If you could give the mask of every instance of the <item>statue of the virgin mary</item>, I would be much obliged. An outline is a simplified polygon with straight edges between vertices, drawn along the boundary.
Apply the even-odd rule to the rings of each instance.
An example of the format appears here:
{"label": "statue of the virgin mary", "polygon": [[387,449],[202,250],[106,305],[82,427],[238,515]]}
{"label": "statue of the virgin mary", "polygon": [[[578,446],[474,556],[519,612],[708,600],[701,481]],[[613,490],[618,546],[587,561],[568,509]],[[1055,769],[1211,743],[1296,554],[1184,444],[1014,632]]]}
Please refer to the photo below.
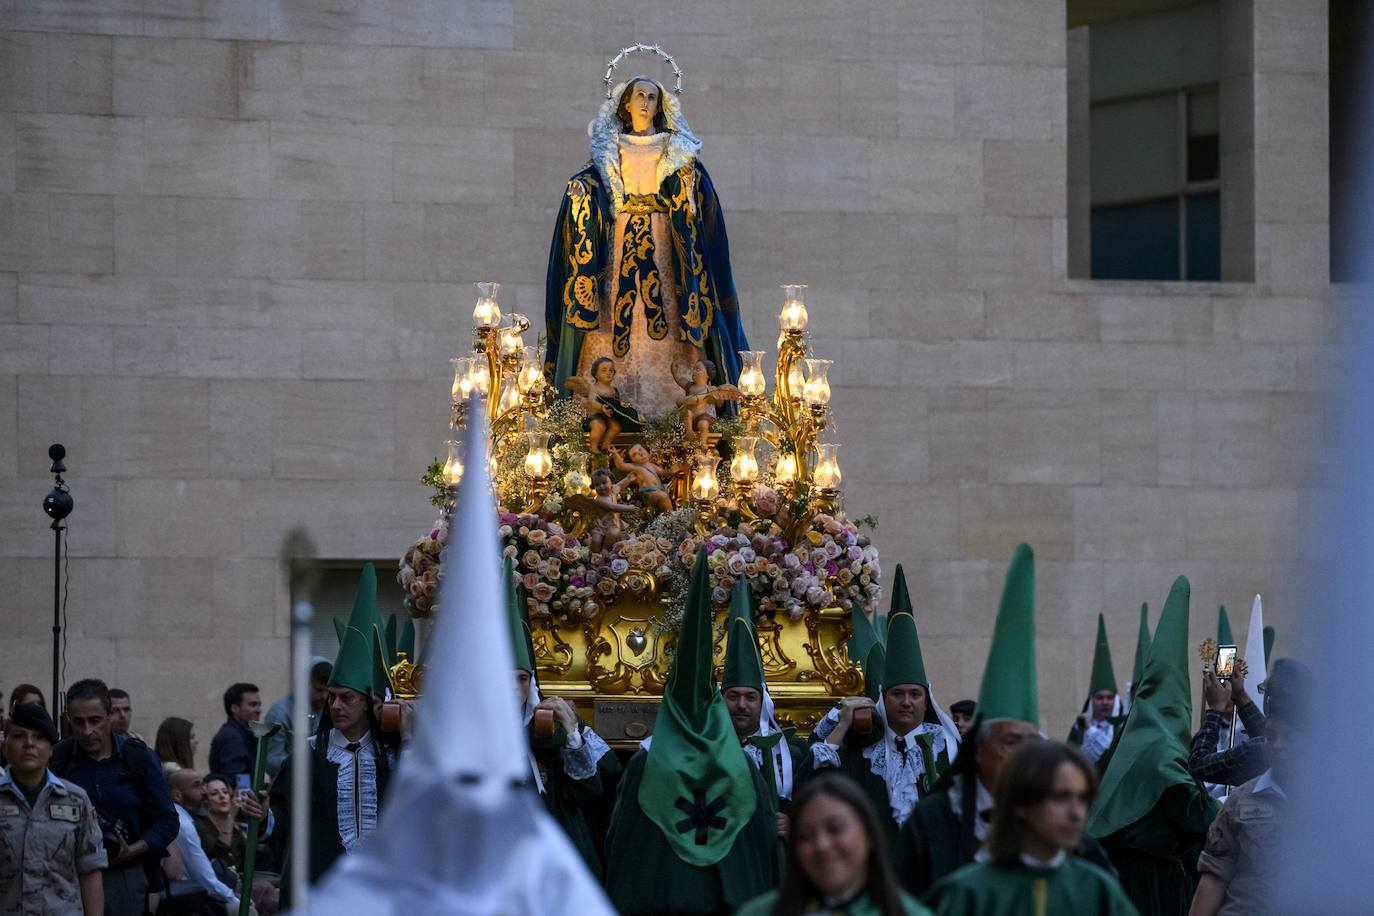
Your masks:
{"label": "statue of the virgin mary", "polygon": [[569,180],[553,234],[546,284],[547,349],[544,369],[560,393],[569,377],[589,377],[593,361],[608,356],[618,363],[616,378],[621,397],[651,414],[668,412],[681,394],[672,366],[709,358],[715,369],[714,384],[735,383],[740,369],[739,350],[747,349],[731,272],[725,227],[715,189],[697,157],[701,146],[683,116],[678,101],[655,80],[641,76],[614,87],[589,128],[591,163]]}

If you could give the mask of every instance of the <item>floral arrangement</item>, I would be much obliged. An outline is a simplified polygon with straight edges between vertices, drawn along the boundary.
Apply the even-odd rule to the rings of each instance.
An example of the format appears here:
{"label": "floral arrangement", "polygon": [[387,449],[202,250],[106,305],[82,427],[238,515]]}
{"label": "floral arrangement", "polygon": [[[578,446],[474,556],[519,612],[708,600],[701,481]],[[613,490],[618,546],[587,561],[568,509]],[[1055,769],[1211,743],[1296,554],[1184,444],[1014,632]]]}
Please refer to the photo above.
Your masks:
{"label": "floral arrangement", "polygon": [[646,532],[621,540],[600,556],[601,563],[596,570],[598,592],[607,596],[613,595],[618,584],[639,597],[650,590],[651,582],[655,592],[658,587],[669,580],[671,573],[668,563],[674,547],[670,540]]}
{"label": "floral arrangement", "polygon": [[789,544],[776,524],[766,521],[721,527],[706,535],[684,539],[679,545],[678,560],[689,569],[696,563],[698,551],[705,547],[713,603],[723,605],[738,582],[744,582],[758,600],[760,612],[771,616],[780,610],[796,621],[808,610],[842,605],[853,611],[872,611],[880,596],[878,554],[867,536],[860,534],[852,524],[819,513],[802,531],[795,545]]}
{"label": "floral arrangement", "polygon": [[544,615],[554,614],[565,619],[571,615],[594,616],[601,609],[593,596],[598,574],[588,566],[588,548],[555,521],[551,512],[544,511],[534,514],[501,513],[499,521],[504,556],[513,558],[516,574],[524,584],[533,614]]}
{"label": "floral arrangement", "polygon": [[874,612],[881,594],[879,580],[881,572],[878,554],[869,537],[859,532],[855,525],[826,514],[817,514],[812,519],[793,551],[804,569],[809,569],[819,576],[823,574],[835,602],[846,606],[852,611]]}
{"label": "floral arrangement", "polygon": [[420,538],[409,547],[401,559],[397,579],[403,590],[403,603],[413,618],[427,618],[433,613],[440,569],[440,558],[448,533],[447,521],[441,518],[427,535]]}

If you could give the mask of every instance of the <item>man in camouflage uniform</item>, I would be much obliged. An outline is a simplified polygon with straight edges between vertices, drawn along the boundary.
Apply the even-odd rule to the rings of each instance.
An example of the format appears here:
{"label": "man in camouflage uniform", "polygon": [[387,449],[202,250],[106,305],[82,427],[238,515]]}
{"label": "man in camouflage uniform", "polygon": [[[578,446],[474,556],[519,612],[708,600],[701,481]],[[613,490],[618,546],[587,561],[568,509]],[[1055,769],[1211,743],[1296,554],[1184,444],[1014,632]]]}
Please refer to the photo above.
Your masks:
{"label": "man in camouflage uniform", "polygon": [[0,775],[0,912],[25,916],[100,916],[104,909],[102,870],[108,862],[93,807],[83,788],[55,776],[46,768],[58,735],[45,709],[32,703],[16,707],[4,736],[4,751],[9,764]]}

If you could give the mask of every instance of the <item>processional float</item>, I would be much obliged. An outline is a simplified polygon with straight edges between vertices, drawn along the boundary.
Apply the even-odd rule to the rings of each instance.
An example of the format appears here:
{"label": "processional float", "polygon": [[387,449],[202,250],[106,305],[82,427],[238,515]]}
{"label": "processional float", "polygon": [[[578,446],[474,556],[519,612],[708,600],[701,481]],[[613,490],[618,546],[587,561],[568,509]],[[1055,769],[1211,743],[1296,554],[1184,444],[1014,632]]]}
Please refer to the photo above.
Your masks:
{"label": "processional float", "polygon": [[[729,592],[742,583],[754,599],[760,654],[780,723],[807,731],[839,697],[862,693],[862,672],[846,651],[855,613],[872,613],[880,595],[878,550],[844,512],[837,442],[822,441],[831,420],[829,362],[811,354],[803,285],[783,285],[778,346],[770,392],[766,351],[748,348],[741,328],[720,207],[679,104],[683,71],[658,45],[625,47],[607,66],[606,98],[590,128],[592,163],[569,180],[553,235],[543,341],[533,342],[531,319],[501,310],[498,283],[477,282],[470,353],[454,358],[447,456],[424,474],[441,518],[405,552],[398,577],[410,615],[422,621],[445,612],[435,602],[456,486],[468,461],[488,461],[496,491],[503,548],[523,586],[540,689],[574,702],[585,719],[612,744],[628,748],[648,734],[669,672],[692,565],[705,547],[715,608],[717,675],[723,663]],[[616,65],[635,52],[658,55],[673,69],[673,95],[647,76],[613,84]],[[486,455],[464,455],[462,440],[474,398],[484,401],[488,427]],[[423,669],[404,656],[391,671],[397,694],[415,695]]]}

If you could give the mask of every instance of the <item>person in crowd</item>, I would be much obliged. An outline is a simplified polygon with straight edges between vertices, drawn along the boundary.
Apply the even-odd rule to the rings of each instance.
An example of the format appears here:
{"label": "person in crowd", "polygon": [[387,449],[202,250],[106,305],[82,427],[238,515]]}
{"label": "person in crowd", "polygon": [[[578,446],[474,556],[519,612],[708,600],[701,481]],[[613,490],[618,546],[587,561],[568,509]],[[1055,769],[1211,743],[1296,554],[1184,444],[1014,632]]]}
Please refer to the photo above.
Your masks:
{"label": "person in crowd", "polygon": [[[195,824],[203,850],[222,880],[228,875],[241,876],[244,868],[247,833],[236,788],[229,778],[220,774],[209,774],[204,779],[204,813],[196,815]],[[279,909],[279,890],[269,879],[261,875],[265,861],[266,844],[261,844],[256,859],[257,872],[254,877],[251,895],[253,906],[263,916],[273,916]]]}
{"label": "person in crowd", "polygon": [[[289,888],[291,870],[306,866],[311,882],[317,881],[342,854],[353,849],[376,828],[379,812],[398,759],[398,743],[382,733],[374,698],[380,700],[388,689],[375,636],[369,638],[378,619],[375,568],[367,563],[362,573],[349,623],[345,628],[327,688],[328,697],[316,734],[309,739],[310,785],[302,788],[311,797],[310,862],[301,864],[286,860],[281,885]],[[278,838],[289,846],[290,803],[294,790],[291,757],[287,756],[270,791]]]}
{"label": "person in crowd", "polygon": [[165,773],[169,774],[183,768],[191,769],[195,766],[194,757],[198,747],[198,740],[192,723],[188,720],[177,717],[168,717],[159,725],[155,740],[155,750]]}
{"label": "person in crowd", "polygon": [[[508,558],[504,563],[502,580],[506,591],[506,608],[514,656],[517,694],[530,751],[530,780],[551,817],[560,824],[592,874],[600,879],[604,870],[601,854],[601,836],[595,825],[597,811],[610,793],[621,770],[620,762],[603,739],[581,720],[573,704],[558,696],[541,697],[538,685],[524,587],[516,584],[512,561]],[[534,721],[536,710],[548,710],[555,716],[552,730],[544,735]]]}
{"label": "person in crowd", "polygon": [[[1016,552],[1009,568],[978,698],[974,721],[949,778],[933,793],[920,801],[901,832],[894,855],[898,875],[906,889],[917,896],[924,895],[938,880],[973,861],[988,834],[995,803],[994,793],[1008,758],[1025,742],[1039,741],[1035,648],[1033,552],[1024,544]],[[1077,853],[1096,864],[1111,869],[1106,854],[1093,838],[1086,838]]]}
{"label": "person in crowd", "polygon": [[748,757],[775,789],[779,838],[786,840],[789,834],[789,810],[798,764],[810,753],[805,743],[798,739],[793,728],[782,729],[775,717],[773,700],[768,691],[753,618],[755,610],[746,584],[737,584],[732,590],[725,657],[721,680],[722,694],[737,738]]}
{"label": "person in crowd", "polygon": [[875,708],[872,728],[868,736],[854,735],[851,741],[854,710],[876,706],[871,697],[847,697],[816,727],[810,755],[803,758],[799,779],[804,780],[825,767],[835,767],[862,785],[875,809],[887,813],[883,820],[889,850],[896,845],[897,835],[921,796],[928,795],[958,754],[959,740],[957,729],[934,701],[922,657],[919,638],[900,564],[894,578],[892,604],[888,616],[884,660],[881,673],[871,661],[865,676],[868,689],[876,688],[882,699],[880,715]]}
{"label": "person in crowd", "polygon": [[258,720],[261,715],[261,695],[256,685],[244,682],[232,684],[226,691],[223,698],[226,720],[212,740],[209,758],[210,770],[232,777],[242,774],[251,774],[254,765],[258,738],[251,733],[248,723]]}
{"label": "person in crowd", "polygon": [[131,697],[127,691],[119,688],[110,688],[112,732],[137,738],[147,744],[146,739],[137,733],[131,730],[132,710]]}
{"label": "person in crowd", "polygon": [[95,810],[86,792],[77,784],[57,777],[48,768],[54,745],[58,743],[57,730],[43,706],[22,703],[12,709],[3,740],[7,765],[0,774],[0,912],[15,914],[61,914],[65,916],[102,916],[105,907],[102,872],[108,861]]}
{"label": "person in crowd", "polygon": [[[1214,797],[1223,798],[1231,788],[1258,776],[1267,769],[1264,738],[1266,718],[1247,691],[1244,672],[1234,671],[1229,681],[1220,681],[1209,667],[1203,674],[1203,689],[1206,706],[1200,728],[1191,740],[1188,761],[1189,772],[1205,783]],[[1239,717],[1250,739],[1233,745],[1230,725],[1233,709]]]}
{"label": "person in crowd", "polygon": [[[292,718],[294,706],[294,695],[289,693],[273,703],[264,717],[266,724],[278,724],[283,727],[268,738],[266,762],[269,775],[275,777],[290,750],[292,737]],[[327,689],[333,665],[327,659],[317,656],[312,659],[306,730],[307,734],[314,734],[318,727],[319,717],[327,699]]]}
{"label": "person in crowd", "polygon": [[1234,789],[1210,829],[1197,865],[1201,877],[1188,916],[1234,916],[1272,911],[1278,895],[1272,853],[1281,847],[1287,816],[1287,787],[1294,787],[1302,749],[1311,747],[1316,736],[1309,723],[1311,671],[1303,664],[1287,658],[1274,661],[1273,672],[1265,683],[1264,757],[1269,765],[1264,772]]}
{"label": "person in crowd", "polygon": [[44,695],[40,688],[35,685],[27,683],[20,683],[11,692],[7,709],[7,714],[12,715],[13,711],[18,705],[29,704],[34,704],[46,709],[46,703]]}
{"label": "person in crowd", "polygon": [[673,663],[656,719],[652,741],[635,753],[624,769],[606,842],[606,891],[621,916],[677,916],[727,913],[775,885],[777,827],[774,790],[741,750],[724,702],[716,686],[713,665],[709,568],[704,547],[696,556]]}
{"label": "person in crowd", "polygon": [[66,711],[75,735],[56,744],[49,767],[55,775],[79,785],[93,801],[109,860],[103,876],[106,916],[138,916],[144,912],[150,887],[158,891],[161,859],[178,832],[178,819],[157,757],[141,740],[112,733],[108,687],[98,679],[81,679],[67,690]]}
{"label": "person in crowd", "polygon": [[239,908],[238,890],[219,879],[204,849],[192,813],[201,809],[204,799],[203,780],[199,773],[190,768],[182,768],[168,775],[167,779],[179,820],[179,829],[176,839],[176,845],[184,864],[184,876],[178,881],[172,882],[169,895],[174,898],[199,891],[207,895],[210,900],[222,906],[227,916],[237,916]]}
{"label": "person in crowd", "polygon": [[1187,744],[1191,731],[1192,702],[1188,671],[1188,637],[1190,584],[1181,576],[1174,582],[1160,617],[1136,697],[1110,764],[1104,772],[1100,797],[1089,820],[1088,832],[1102,842],[1119,874],[1121,885],[1140,913],[1184,915],[1197,885],[1196,862],[1216,810],[1216,803],[1187,768]]}
{"label": "person in crowd", "polygon": [[1099,916],[1138,916],[1113,875],[1071,853],[1079,848],[1089,810],[1099,785],[1095,766],[1073,747],[1037,739],[1020,745],[1002,768],[997,785],[996,802],[985,846],[977,862],[962,867],[935,884],[926,901],[940,916],[1000,916],[1044,914],[1090,913]]}
{"label": "person in crowd", "polygon": [[1118,697],[1116,680],[1111,660],[1103,615],[1099,612],[1096,644],[1087,699],[1068,736],[1067,743],[1079,747],[1087,758],[1096,764],[1102,759],[1113,743],[1118,723],[1113,720],[1121,715],[1121,704]]}
{"label": "person in crowd", "polygon": [[931,912],[899,888],[886,849],[886,836],[879,817],[863,791],[851,779],[832,771],[820,773],[797,789],[793,807],[793,831],[779,888],[753,899],[736,911],[736,916],[800,916],[823,912],[832,916],[923,916]]}
{"label": "person in crowd", "polygon": [[961,740],[967,740],[972,725],[976,703],[971,699],[962,699],[951,704],[949,711],[956,728],[959,732]]}

